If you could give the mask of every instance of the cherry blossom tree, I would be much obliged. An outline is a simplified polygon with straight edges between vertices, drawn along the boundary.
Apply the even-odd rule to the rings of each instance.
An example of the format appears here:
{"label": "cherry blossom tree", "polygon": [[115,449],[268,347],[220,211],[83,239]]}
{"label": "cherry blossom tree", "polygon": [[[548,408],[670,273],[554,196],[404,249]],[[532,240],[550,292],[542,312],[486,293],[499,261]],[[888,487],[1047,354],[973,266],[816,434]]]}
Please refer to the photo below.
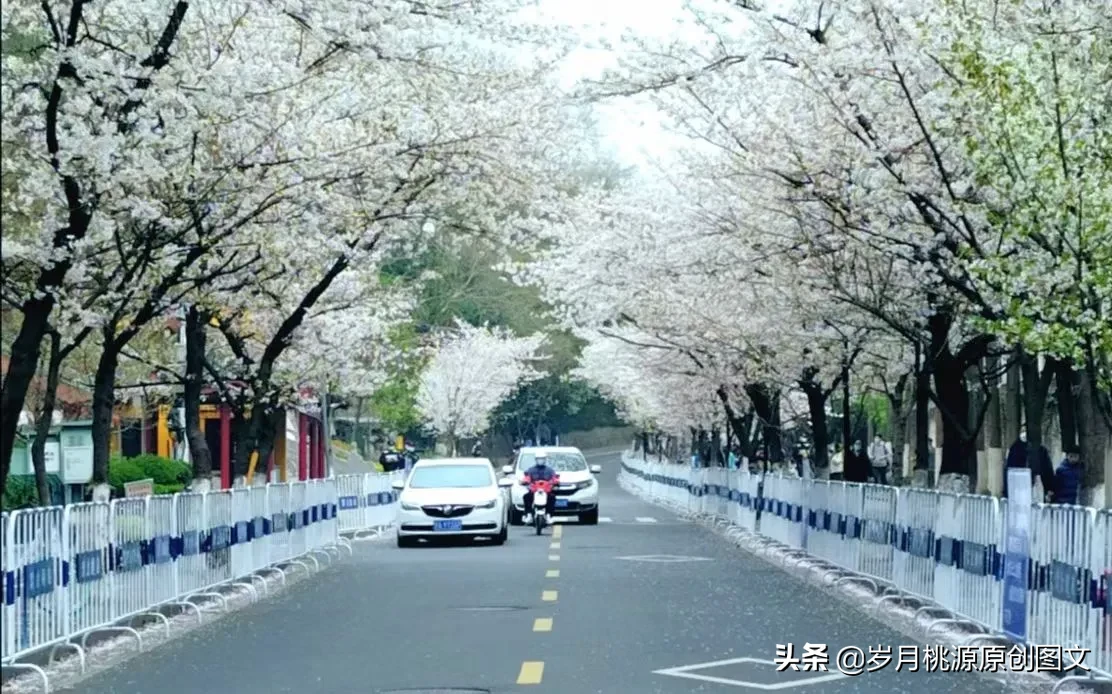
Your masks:
{"label": "cherry blossom tree", "polygon": [[[887,326],[901,325],[901,316],[926,306],[913,337],[931,343],[936,387],[948,416],[943,472],[962,473],[970,437],[964,371],[982,357],[989,340],[974,330],[961,337],[964,309],[991,310],[959,260],[967,246],[976,250],[991,237],[991,228],[971,238],[967,229],[983,226],[977,208],[968,209],[963,195],[968,177],[937,144],[950,135],[944,128],[955,120],[931,86],[942,73],[923,52],[910,6],[888,8],[866,0],[842,3],[832,15],[822,2],[780,2],[774,12],[765,12],[755,3],[703,3],[689,13],[709,41],[646,46],[599,90],[608,94],[646,93],[699,147],[704,163],[687,169],[707,187],[713,171],[721,181],[698,196],[711,223],[704,228],[735,229],[737,262],[762,265],[785,261],[804,269],[804,280],[823,278],[817,295],[843,303]],[[908,305],[876,291],[876,282],[861,282],[881,269],[900,280]],[[759,315],[795,322],[784,308],[765,300]],[[828,310],[824,321],[804,321],[818,336],[832,324]],[[872,302],[861,301],[861,290],[872,291]],[[765,347],[764,354],[791,354]],[[807,362],[795,359],[798,374]]]}
{"label": "cherry blossom tree", "polygon": [[545,336],[516,337],[504,330],[472,326],[459,321],[455,330],[441,338],[434,354],[422,374],[417,396],[417,405],[429,429],[445,439],[451,455],[456,455],[458,438],[482,434],[486,430],[491,412],[519,386],[542,375],[534,366],[543,356],[537,353],[545,344]]}
{"label": "cherry blossom tree", "polygon": [[[133,333],[181,300],[230,317],[219,324],[231,351],[249,337],[261,340],[262,350],[239,368],[251,371],[249,400],[271,403],[279,360],[337,278],[354,266],[371,274],[385,251],[416,248],[429,221],[448,215],[466,233],[486,233],[505,225],[507,210],[521,209],[547,187],[537,182],[560,174],[565,148],[558,147],[567,118],[545,75],[567,42],[558,29],[521,20],[516,0],[438,8],[411,2],[290,7],[245,0],[233,4],[151,1],[138,7],[116,2],[4,6],[4,38],[18,31],[43,38],[37,57],[4,56],[5,183],[15,181],[12,213],[33,221],[26,235],[5,246],[5,263],[26,266],[27,289],[17,301],[24,318],[12,344],[12,366],[4,383],[1,458],[8,459],[16,423],[8,414],[20,409],[52,308],[101,249],[115,249],[120,257],[143,258],[135,249],[154,248],[142,279],[120,293],[104,341],[102,392],[111,394],[110,367]],[[260,406],[242,426],[241,456],[256,452],[269,407]],[[261,337],[246,322],[254,312],[253,325],[271,328]]]}

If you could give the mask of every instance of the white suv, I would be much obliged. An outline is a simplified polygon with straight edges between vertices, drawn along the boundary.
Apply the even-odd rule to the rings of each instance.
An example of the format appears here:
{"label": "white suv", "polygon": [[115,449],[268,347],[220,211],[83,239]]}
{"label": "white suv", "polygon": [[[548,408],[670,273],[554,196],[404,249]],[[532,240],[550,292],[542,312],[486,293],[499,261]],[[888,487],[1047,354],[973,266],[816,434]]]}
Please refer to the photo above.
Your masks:
{"label": "white suv", "polygon": [[602,471],[599,465],[588,465],[581,451],[573,447],[527,447],[520,450],[515,464],[503,467],[503,474],[514,476],[514,484],[511,490],[511,505],[510,514],[511,524],[521,525],[524,511],[524,496],[527,491],[523,481],[525,471],[535,464],[537,452],[545,452],[548,458],[547,465],[555,470],[559,478],[559,484],[554,491],[556,500],[555,515],[564,517],[575,516],[581,522],[593,525],[598,523],[599,487],[594,475]]}

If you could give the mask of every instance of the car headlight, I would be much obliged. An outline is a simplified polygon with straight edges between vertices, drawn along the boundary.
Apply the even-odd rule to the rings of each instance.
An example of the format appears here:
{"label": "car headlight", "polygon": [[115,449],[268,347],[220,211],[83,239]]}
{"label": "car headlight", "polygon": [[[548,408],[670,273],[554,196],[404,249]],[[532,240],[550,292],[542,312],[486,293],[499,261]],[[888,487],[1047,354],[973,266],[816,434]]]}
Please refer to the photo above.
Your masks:
{"label": "car headlight", "polygon": [[412,511],[420,510],[420,506],[409,502],[404,501],[400,501],[400,505],[401,509],[405,510]]}
{"label": "car headlight", "polygon": [[478,504],[476,508],[483,509],[491,509],[495,507],[497,502],[497,497],[484,503]]}
{"label": "car headlight", "polygon": [[595,484],[594,480],[585,480],[587,481],[580,482],[575,485],[576,490],[582,490],[587,489],[591,487]]}

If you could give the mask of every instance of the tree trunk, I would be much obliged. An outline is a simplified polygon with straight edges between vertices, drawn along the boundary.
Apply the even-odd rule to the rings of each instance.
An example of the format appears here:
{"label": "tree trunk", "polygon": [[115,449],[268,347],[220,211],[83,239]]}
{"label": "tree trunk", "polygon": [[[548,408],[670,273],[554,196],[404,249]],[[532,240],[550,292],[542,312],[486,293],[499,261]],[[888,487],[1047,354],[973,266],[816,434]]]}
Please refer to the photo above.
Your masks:
{"label": "tree trunk", "polygon": [[[259,436],[258,449],[258,456],[256,468],[256,475],[261,467],[265,471],[266,462],[274,448],[276,440],[279,435],[285,436],[283,426],[285,410],[278,408],[273,408],[268,412],[263,424],[263,433]],[[265,435],[266,430],[272,432],[270,436]],[[248,484],[254,484],[249,479]]]}
{"label": "tree trunk", "polygon": [[92,484],[97,485],[107,485],[110,450],[110,440],[115,403],[115,379],[119,356],[119,351],[114,339],[115,335],[114,326],[106,326],[103,333],[103,345],[95,375],[92,402],[92,421],[93,461]]}
{"label": "tree trunk", "polygon": [[967,439],[970,408],[970,400],[965,378],[965,370],[950,355],[936,357],[934,367],[934,384],[939,399],[942,418],[942,457],[939,475],[948,474],[972,477],[971,437]]}
{"label": "tree trunk", "polygon": [[[1112,487],[1107,483],[1112,475],[1112,453],[1108,450],[1112,441],[1112,435],[1100,410],[1097,398],[1100,397],[1088,371],[1083,371],[1078,375],[1079,387],[1077,403],[1077,419],[1081,459],[1083,466],[1083,474],[1081,503],[1106,508],[1112,507]],[[1104,491],[1103,499],[1095,497],[1096,493],[1103,485]]]}
{"label": "tree trunk", "polygon": [[200,413],[201,397],[204,380],[203,366],[206,349],[206,325],[208,316],[199,311],[194,305],[187,311],[185,333],[186,351],[183,393],[185,420],[185,434],[188,441],[195,491],[207,490],[211,483],[212,467],[212,455],[200,425]]}
{"label": "tree trunk", "polygon": [[755,384],[746,387],[746,392],[752,402],[755,415],[760,420],[762,442],[762,446],[769,464],[782,461],[783,454],[780,435],[779,418],[779,392],[771,389],[765,384]]}
{"label": "tree trunk", "polygon": [[949,311],[940,308],[928,321],[930,336],[928,359],[932,373],[937,397],[936,405],[942,417],[942,457],[939,473],[938,487],[944,491],[964,492],[969,490],[969,481],[975,474],[975,458],[973,447],[975,432],[970,430],[970,400],[966,378],[966,373],[970,365],[979,362],[983,355],[983,350],[969,350],[968,345],[975,344],[971,341],[957,355],[951,350],[950,339],[953,317]]}
{"label": "tree trunk", "polygon": [[1017,441],[1023,426],[1023,407],[1021,393],[1021,387],[1022,375],[1017,351],[1012,357],[1005,376],[1006,381],[1003,389],[1001,407],[1003,446],[1006,450]]}
{"label": "tree trunk", "polygon": [[[48,325],[48,319],[54,305],[52,289],[60,284],[71,263],[67,259],[59,262],[41,273],[37,286],[39,291],[20,306],[23,320],[18,333],[10,349],[8,368],[0,388],[0,499],[4,493],[10,470],[11,458],[17,436],[19,417],[24,407],[26,397],[40,360],[42,344]],[[59,243],[56,234],[55,247]]]}
{"label": "tree trunk", "polygon": [[232,408],[231,427],[231,460],[230,465],[232,479],[245,477],[248,471],[252,451],[256,451],[258,447],[259,435],[263,428],[261,420],[265,418],[260,411],[262,405],[255,403],[248,414],[245,410],[242,402]]}
{"label": "tree trunk", "polygon": [[0,498],[3,498],[11,464],[11,459],[18,430],[19,417],[24,408],[25,400],[40,359],[42,342],[47,328],[49,314],[54,304],[53,295],[48,293],[37,299],[28,299],[22,306],[23,320],[19,332],[11,347],[8,368],[3,377],[3,383],[0,389]]}
{"label": "tree trunk", "polygon": [[911,375],[910,372],[900,376],[896,383],[892,392],[887,393],[889,416],[889,437],[893,455],[891,466],[893,477],[897,474],[903,475],[904,467],[903,463],[905,444],[907,440],[907,400],[908,384]]}
{"label": "tree trunk", "polygon": [[50,348],[46,382],[41,405],[36,421],[35,436],[31,449],[32,464],[40,506],[50,505],[51,499],[45,461],[45,446],[53,420],[57,389],[60,381],[60,366],[65,355],[62,351],[60,334],[56,331],[50,331]]}
{"label": "tree trunk", "polygon": [[[1053,470],[1047,470],[1042,455],[1044,447],[1044,416],[1050,386],[1056,369],[1054,360],[1047,358],[1042,369],[1039,369],[1037,357],[1024,353],[1020,357],[1020,366],[1022,377],[1022,398],[1027,434],[1027,466],[1041,482],[1044,494],[1052,490],[1053,480]],[[1043,497],[1035,500],[1042,501]]]}
{"label": "tree trunk", "polygon": [[917,367],[915,389],[915,440],[914,444],[915,456],[915,464],[914,468],[917,486],[928,487],[930,471],[930,453],[933,446],[930,435],[930,401],[931,361],[922,356],[922,346],[917,343],[916,348]]}
{"label": "tree trunk", "polygon": [[841,405],[842,424],[841,428],[842,448],[844,457],[849,455],[852,448],[852,412],[850,392],[850,373],[847,365],[843,363],[843,367],[841,373],[841,386],[842,390]]}
{"label": "tree trunk", "polygon": [[1046,404],[1051,383],[1056,371],[1055,361],[1049,358],[1045,360],[1043,367],[1040,371],[1037,357],[1023,353],[1020,358],[1020,365],[1023,389],[1022,396],[1023,411],[1029,445],[1028,450],[1028,465],[1034,470],[1038,447],[1043,445]]}
{"label": "tree trunk", "polygon": [[365,459],[367,456],[365,441],[361,431],[361,423],[362,413],[366,398],[360,395],[356,400],[356,406],[354,422],[353,441],[361,457]]}
{"label": "tree trunk", "polygon": [[1079,445],[1078,427],[1076,375],[1070,363],[1063,360],[1056,363],[1056,395],[1059,424],[1063,449],[1066,450]]}
{"label": "tree trunk", "polygon": [[821,385],[814,380],[814,372],[808,369],[800,381],[800,385],[807,398],[810,423],[812,431],[813,453],[813,462],[816,470],[823,470],[829,467],[828,446],[828,438],[826,410],[827,397]]}
{"label": "tree trunk", "polygon": [[974,459],[973,469],[974,473],[970,481],[970,489],[979,494],[986,492],[987,472],[986,468],[987,462],[987,455],[985,451],[985,442],[984,429],[976,419],[982,411],[986,411],[987,403],[990,396],[984,392],[984,389],[976,388],[970,394],[970,400],[969,417],[967,423],[969,430],[975,432],[972,444]]}
{"label": "tree trunk", "polygon": [[985,467],[985,489],[990,495],[1001,496],[1003,489],[1004,461],[1004,446],[1001,390],[997,374],[1000,367],[998,356],[990,356],[986,367],[989,373],[988,388],[988,399],[984,427]]}
{"label": "tree trunk", "polygon": [[[730,403],[729,396],[724,386],[720,386],[716,392],[717,395],[722,404],[730,429],[737,438],[739,446],[742,450],[742,455],[749,455],[748,434],[751,425],[749,417],[738,417],[737,412]],[[726,444],[729,448],[729,437]]]}

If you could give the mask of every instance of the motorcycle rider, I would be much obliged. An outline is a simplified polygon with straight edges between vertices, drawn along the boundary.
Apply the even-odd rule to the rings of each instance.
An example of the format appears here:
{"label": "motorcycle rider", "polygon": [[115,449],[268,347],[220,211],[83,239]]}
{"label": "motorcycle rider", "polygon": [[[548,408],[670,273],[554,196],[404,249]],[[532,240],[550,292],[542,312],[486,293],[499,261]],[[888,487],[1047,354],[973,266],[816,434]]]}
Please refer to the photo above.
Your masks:
{"label": "motorcycle rider", "polygon": [[[548,457],[546,453],[540,451],[536,456],[534,464],[524,472],[524,481],[527,488],[535,481],[547,481],[554,485],[558,482],[558,476],[553,468],[548,465]],[[523,522],[527,524],[532,522],[534,492],[528,488],[523,498],[524,511]],[[551,525],[556,501],[555,493],[550,492],[547,496],[545,514],[546,522]]]}

